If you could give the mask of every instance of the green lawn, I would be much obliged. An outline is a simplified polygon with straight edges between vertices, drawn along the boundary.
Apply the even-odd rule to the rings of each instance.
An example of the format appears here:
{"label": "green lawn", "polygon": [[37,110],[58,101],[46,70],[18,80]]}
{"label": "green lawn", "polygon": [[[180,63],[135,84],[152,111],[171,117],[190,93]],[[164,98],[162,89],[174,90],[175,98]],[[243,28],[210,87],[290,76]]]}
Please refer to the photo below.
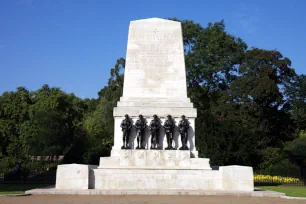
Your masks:
{"label": "green lawn", "polygon": [[299,197],[306,197],[306,188],[305,186],[297,187],[280,186],[261,186],[260,188],[262,189],[274,191],[281,192],[286,194],[286,196]]}
{"label": "green lawn", "polygon": [[35,188],[46,187],[44,186],[49,186],[50,184],[18,184],[0,184],[0,194],[23,194],[26,190],[30,190]]}

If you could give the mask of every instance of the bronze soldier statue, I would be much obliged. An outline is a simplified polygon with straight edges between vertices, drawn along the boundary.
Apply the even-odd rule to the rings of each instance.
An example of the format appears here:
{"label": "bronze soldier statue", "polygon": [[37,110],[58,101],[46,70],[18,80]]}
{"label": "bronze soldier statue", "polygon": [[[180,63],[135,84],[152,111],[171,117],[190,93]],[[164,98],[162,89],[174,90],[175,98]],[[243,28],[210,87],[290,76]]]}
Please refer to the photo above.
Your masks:
{"label": "bronze soldier statue", "polygon": [[145,147],[143,145],[144,137],[144,133],[146,126],[146,122],[142,115],[139,115],[139,119],[136,121],[135,125],[136,129],[137,141],[138,147],[137,145],[136,149],[145,149]]}
{"label": "bronze soldier statue", "polygon": [[176,149],[172,147],[173,135],[173,130],[175,126],[175,121],[173,120],[171,115],[169,115],[168,114],[167,119],[164,124],[164,126],[166,134],[168,147],[164,149],[169,150],[174,150]]}
{"label": "bronze soldier statue", "polygon": [[129,114],[128,116],[126,113],[125,118],[121,123],[120,127],[122,128],[123,134],[123,147],[122,145],[121,149],[130,149],[129,144],[129,140],[130,132],[132,127],[132,123],[130,117],[129,119]]}
{"label": "bronze soldier statue", "polygon": [[185,117],[183,114],[181,117],[182,120],[181,120],[178,125],[180,134],[181,135],[181,139],[182,147],[178,149],[183,150],[189,150],[188,146],[187,145],[188,136],[189,122]]}
{"label": "bronze soldier statue", "polygon": [[150,124],[151,138],[151,149],[160,149],[159,142],[159,131],[161,124],[161,123],[158,117],[156,116],[158,115],[153,115],[153,119]]}

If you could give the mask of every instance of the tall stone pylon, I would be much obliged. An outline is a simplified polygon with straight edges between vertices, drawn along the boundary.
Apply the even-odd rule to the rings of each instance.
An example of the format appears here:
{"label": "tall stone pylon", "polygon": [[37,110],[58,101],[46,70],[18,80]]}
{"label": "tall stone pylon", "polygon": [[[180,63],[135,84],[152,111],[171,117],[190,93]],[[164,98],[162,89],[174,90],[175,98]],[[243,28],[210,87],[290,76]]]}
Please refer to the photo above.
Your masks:
{"label": "tall stone pylon", "polygon": [[[194,142],[195,133],[194,126],[194,121],[197,115],[196,110],[187,95],[186,74],[184,55],[184,50],[181,23],[174,21],[157,18],[149,18],[151,19],[138,20],[130,22],[128,39],[124,80],[123,95],[114,110],[115,128],[115,138],[113,150],[119,150],[122,145],[122,133],[120,124],[126,113],[135,121],[140,113],[145,117],[149,124],[154,114],[158,115],[163,123],[167,115],[172,115],[178,125],[181,116],[185,115],[190,122],[188,145],[196,157],[197,155]],[[178,131],[176,127],[174,134],[176,144],[174,145],[177,147],[181,146]],[[131,133],[131,142],[132,148],[135,148],[133,144],[136,144],[135,139],[135,129]],[[161,143],[164,148],[166,143],[164,136]],[[146,136],[148,139],[149,133],[147,130]]]}

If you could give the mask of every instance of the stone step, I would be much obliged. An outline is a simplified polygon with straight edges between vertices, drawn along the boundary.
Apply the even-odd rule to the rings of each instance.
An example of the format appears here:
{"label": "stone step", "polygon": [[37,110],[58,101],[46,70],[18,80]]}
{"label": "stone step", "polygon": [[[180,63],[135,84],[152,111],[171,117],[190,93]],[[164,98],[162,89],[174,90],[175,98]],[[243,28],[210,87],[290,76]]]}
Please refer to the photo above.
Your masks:
{"label": "stone step", "polygon": [[98,168],[105,168],[103,169],[112,168],[140,169],[191,169],[212,170],[209,163],[209,159],[205,158],[191,158],[191,154],[190,151],[168,150],[120,150],[116,152],[118,156],[106,157],[100,157],[100,164]]}
{"label": "stone step", "polygon": [[139,190],[145,189],[148,190],[182,190],[180,189],[189,190],[204,190],[208,191],[223,190],[234,192],[250,192],[254,191],[253,174],[252,167],[232,166],[226,166],[218,170],[194,170],[178,169],[180,170],[172,169],[118,169],[120,168],[112,169],[94,169],[94,177],[89,177],[90,183],[95,184],[91,187],[95,189],[116,190],[122,189]]}
{"label": "stone step", "polygon": [[179,98],[175,97],[177,98],[166,97],[168,98],[157,97],[153,95],[152,96],[151,98],[141,97],[120,97],[120,102],[153,102],[151,101],[158,102],[175,102],[190,103],[190,98],[182,98],[184,97]]}
{"label": "stone step", "polygon": [[117,102],[117,107],[158,107],[167,108],[178,107],[189,108],[193,108],[193,103],[187,102],[165,102],[147,101],[121,101]]}
{"label": "stone step", "polygon": [[159,116],[160,117],[165,117],[170,114],[173,117],[180,117],[184,115],[188,118],[196,118],[197,116],[197,111],[195,108],[187,107],[147,107],[135,106],[131,107],[125,106],[127,107],[115,107],[113,110],[113,116],[116,117],[123,117],[126,113],[130,116],[137,116],[141,114],[145,117],[151,117],[155,114]]}

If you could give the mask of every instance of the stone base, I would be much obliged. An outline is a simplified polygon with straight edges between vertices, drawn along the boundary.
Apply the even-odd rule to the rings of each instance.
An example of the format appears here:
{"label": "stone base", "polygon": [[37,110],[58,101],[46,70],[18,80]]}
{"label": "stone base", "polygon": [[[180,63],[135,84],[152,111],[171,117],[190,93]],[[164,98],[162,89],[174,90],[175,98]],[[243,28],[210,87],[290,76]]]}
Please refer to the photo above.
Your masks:
{"label": "stone base", "polygon": [[120,150],[116,151],[112,150],[112,157],[100,157],[100,166],[97,168],[110,169],[108,168],[117,169],[127,168],[130,169],[194,169],[211,170],[209,159],[205,158],[191,158],[191,151],[159,150]]}
{"label": "stone base", "polygon": [[254,190],[253,175],[253,171],[252,167],[238,166],[228,166],[220,167],[219,170],[212,170],[209,164],[209,159],[205,158],[190,158],[190,151],[156,150],[121,150],[117,152],[120,156],[100,157],[100,167],[74,164],[66,165],[59,165],[57,170],[56,189],[99,189],[111,191],[122,190],[150,192],[150,190],[166,192],[170,190],[181,191],[218,191],[241,192],[251,192]]}
{"label": "stone base", "polygon": [[[197,190],[183,190],[185,189],[175,190],[169,189],[165,190],[161,189],[161,190],[144,189],[132,190],[127,189],[111,190],[102,189],[74,190],[65,190],[55,189],[53,185],[49,187],[39,188],[26,191],[25,194],[38,195],[109,195],[132,195],[130,196],[139,195],[188,195],[199,196],[197,195],[208,196],[236,196],[269,197],[277,197],[289,199],[296,199],[293,197],[289,197],[285,196],[285,193],[276,192],[257,189],[255,191],[249,192],[224,191],[217,190],[215,191]],[[299,198],[302,199],[304,198]]]}
{"label": "stone base", "polygon": [[[176,170],[170,169],[166,170],[156,169],[98,169],[88,170],[93,172],[86,178],[84,175],[79,177],[77,176],[73,179],[68,177],[70,171],[58,171],[56,187],[57,190],[68,190],[95,189],[99,189],[111,192],[118,190],[136,192],[146,194],[151,194],[147,192],[170,192],[168,191],[182,192],[205,191],[210,192],[214,191],[233,192],[253,192],[254,190],[252,167],[234,166],[228,166],[224,167],[220,167],[220,170]],[[71,165],[71,169],[76,165]]]}
{"label": "stone base", "polygon": [[109,189],[107,190],[128,189],[134,190],[143,189],[152,189],[159,190],[173,189],[180,190],[178,189],[193,190],[214,190],[221,189],[222,185],[221,184],[221,174],[216,171],[206,170],[208,171],[200,170],[176,170],[136,169],[95,169],[94,172],[95,179],[94,180],[94,189]]}
{"label": "stone base", "polygon": [[176,170],[170,169],[166,170],[156,169],[94,169],[94,177],[90,178],[93,184],[94,189],[117,190],[123,189],[136,190],[140,190],[144,189],[149,190],[193,190],[216,191],[250,192],[254,191],[253,176],[253,172],[251,167],[233,166],[228,166],[226,167],[222,167],[220,171],[206,170],[182,170],[184,169]]}

